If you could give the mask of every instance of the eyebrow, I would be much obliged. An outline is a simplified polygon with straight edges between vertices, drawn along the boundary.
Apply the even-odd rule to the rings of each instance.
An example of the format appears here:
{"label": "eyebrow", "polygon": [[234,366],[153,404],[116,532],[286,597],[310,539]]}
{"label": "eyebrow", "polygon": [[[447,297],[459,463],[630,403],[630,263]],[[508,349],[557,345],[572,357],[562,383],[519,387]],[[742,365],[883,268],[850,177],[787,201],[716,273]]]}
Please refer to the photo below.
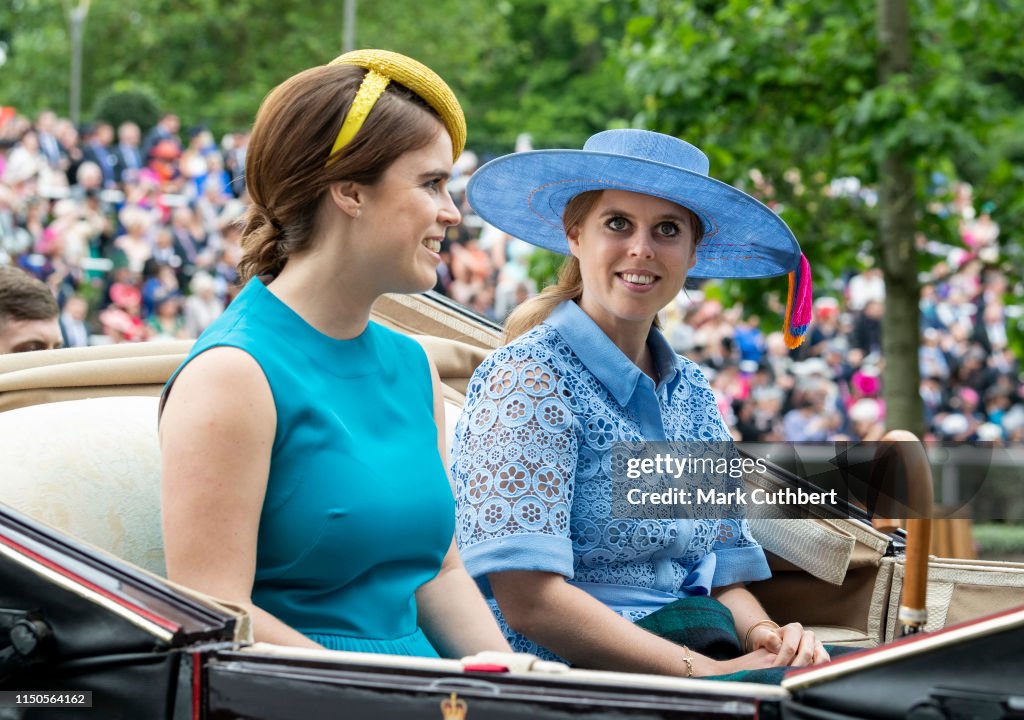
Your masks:
{"label": "eyebrow", "polygon": [[[631,219],[635,217],[634,213],[611,207],[601,213],[601,217],[605,217],[610,215],[621,216]],[[654,221],[659,222],[667,220],[672,220],[680,222],[687,222],[686,216],[673,213],[666,213],[656,217]]]}
{"label": "eyebrow", "polygon": [[451,174],[449,171],[440,169],[428,171],[420,174],[419,178],[424,180],[433,178],[440,177],[446,180],[450,178]]}

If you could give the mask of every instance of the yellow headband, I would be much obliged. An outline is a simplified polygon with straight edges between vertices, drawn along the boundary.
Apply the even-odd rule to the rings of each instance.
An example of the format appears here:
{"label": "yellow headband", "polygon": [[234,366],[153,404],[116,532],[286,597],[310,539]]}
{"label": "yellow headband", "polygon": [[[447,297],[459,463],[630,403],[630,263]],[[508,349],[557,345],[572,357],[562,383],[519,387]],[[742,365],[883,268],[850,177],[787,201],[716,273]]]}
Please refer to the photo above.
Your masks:
{"label": "yellow headband", "polygon": [[464,114],[458,100],[447,84],[429,68],[415,60],[397,53],[381,50],[357,50],[345,54],[332,61],[331,65],[354,65],[368,70],[346,115],[331,151],[330,158],[350,142],[361,128],[370,112],[390,81],[394,80],[418,95],[439,114],[450,136],[453,147],[453,162],[463,152],[466,139],[466,127]]}

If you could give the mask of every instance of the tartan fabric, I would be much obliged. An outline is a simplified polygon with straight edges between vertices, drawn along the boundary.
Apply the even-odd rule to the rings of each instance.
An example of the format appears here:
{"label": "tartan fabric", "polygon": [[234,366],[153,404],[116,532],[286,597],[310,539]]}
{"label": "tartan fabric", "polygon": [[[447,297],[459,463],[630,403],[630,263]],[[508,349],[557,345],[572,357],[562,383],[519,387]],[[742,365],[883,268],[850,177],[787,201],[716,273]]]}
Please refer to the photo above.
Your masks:
{"label": "tartan fabric", "polygon": [[[725,660],[737,657],[742,653],[732,614],[728,608],[716,599],[705,596],[694,596],[675,601],[637,621],[636,625],[664,639],[716,660]],[[790,667],[774,667],[761,669],[740,671],[724,675],[705,677],[716,680],[779,684]],[[825,649],[833,657],[857,650],[840,646],[826,645]]]}

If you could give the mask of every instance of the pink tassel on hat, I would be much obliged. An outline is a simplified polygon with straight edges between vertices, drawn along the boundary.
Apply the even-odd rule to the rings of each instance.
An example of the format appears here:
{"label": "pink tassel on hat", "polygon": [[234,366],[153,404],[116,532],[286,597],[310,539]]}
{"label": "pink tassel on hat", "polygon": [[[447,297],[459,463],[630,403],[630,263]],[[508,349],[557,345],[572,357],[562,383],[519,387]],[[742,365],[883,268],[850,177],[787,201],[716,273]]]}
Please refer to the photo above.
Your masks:
{"label": "pink tassel on hat", "polygon": [[784,337],[787,348],[793,349],[801,345],[809,328],[812,311],[812,282],[810,265],[805,256],[801,254],[799,269],[789,274],[789,288],[784,326]]}

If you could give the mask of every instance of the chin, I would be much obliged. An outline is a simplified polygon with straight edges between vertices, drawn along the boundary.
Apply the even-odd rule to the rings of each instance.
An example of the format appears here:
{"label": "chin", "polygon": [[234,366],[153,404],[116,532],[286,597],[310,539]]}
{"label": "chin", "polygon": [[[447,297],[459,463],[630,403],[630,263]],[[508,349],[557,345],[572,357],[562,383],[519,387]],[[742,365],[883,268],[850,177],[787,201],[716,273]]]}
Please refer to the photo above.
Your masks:
{"label": "chin", "polygon": [[436,271],[432,269],[428,275],[422,272],[418,272],[415,276],[411,276],[404,284],[404,288],[396,292],[408,294],[416,294],[425,292],[432,289],[435,285],[437,281]]}

